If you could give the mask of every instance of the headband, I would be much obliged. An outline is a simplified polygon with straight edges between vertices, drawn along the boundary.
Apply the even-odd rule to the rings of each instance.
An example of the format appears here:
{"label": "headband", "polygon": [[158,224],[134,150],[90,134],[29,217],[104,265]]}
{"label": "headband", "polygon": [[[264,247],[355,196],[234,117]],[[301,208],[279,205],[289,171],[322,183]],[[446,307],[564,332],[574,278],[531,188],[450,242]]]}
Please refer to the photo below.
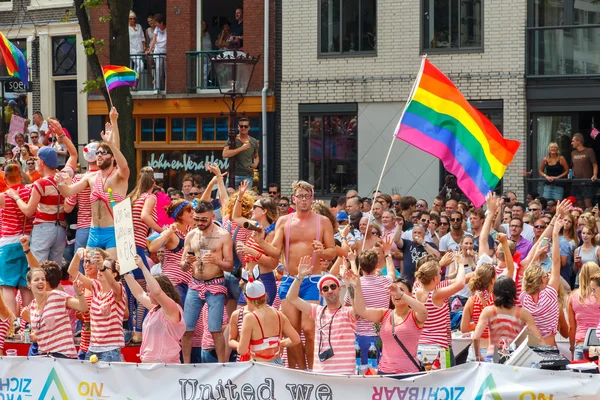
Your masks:
{"label": "headband", "polygon": [[170,215],[171,219],[176,219],[177,216],[180,211],[190,203],[184,200]]}

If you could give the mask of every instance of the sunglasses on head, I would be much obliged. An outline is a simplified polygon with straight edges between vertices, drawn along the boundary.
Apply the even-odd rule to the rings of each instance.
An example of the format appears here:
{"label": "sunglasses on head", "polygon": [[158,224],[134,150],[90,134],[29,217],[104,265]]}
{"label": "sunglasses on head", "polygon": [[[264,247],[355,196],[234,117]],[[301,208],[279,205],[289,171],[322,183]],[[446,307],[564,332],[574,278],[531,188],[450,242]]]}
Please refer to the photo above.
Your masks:
{"label": "sunglasses on head", "polygon": [[337,289],[338,287],[338,285],[336,284],[332,284],[328,286],[323,286],[322,289],[321,289],[323,293],[327,293],[329,290],[333,291]]}

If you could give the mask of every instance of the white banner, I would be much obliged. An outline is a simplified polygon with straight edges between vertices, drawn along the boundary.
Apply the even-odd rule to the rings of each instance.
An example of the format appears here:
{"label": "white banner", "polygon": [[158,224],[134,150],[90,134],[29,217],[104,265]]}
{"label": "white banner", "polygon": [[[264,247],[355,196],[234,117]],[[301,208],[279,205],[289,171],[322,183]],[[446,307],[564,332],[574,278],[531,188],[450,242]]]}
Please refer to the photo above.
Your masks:
{"label": "white banner", "polygon": [[119,262],[120,274],[122,275],[137,268],[134,258],[136,254],[135,240],[132,216],[131,200],[128,197],[113,207],[115,236],[117,246],[117,258]]}
{"label": "white banner", "polygon": [[351,377],[320,375],[261,364],[245,363],[178,365],[116,363],[112,364],[43,358],[5,357],[0,359],[0,400],[35,399],[39,400],[110,399],[138,400],[145,399],[190,400],[439,400],[519,400],[599,399],[600,393],[600,376],[570,372],[557,372],[490,364],[468,364],[402,380],[385,377]]}

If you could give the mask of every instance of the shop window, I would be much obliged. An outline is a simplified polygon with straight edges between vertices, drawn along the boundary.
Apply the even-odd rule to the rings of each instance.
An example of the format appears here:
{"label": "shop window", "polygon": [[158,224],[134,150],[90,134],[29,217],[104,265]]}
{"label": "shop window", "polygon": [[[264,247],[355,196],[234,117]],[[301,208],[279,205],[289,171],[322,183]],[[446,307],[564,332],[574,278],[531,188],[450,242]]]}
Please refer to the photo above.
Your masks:
{"label": "shop window", "polygon": [[171,141],[197,141],[197,120],[194,118],[171,118]]}
{"label": "shop window", "polygon": [[483,0],[423,0],[422,27],[423,31],[422,38],[422,50],[430,50],[439,49],[443,51],[478,49],[483,48]]}
{"label": "shop window", "polygon": [[[345,113],[336,113],[336,105],[319,105],[320,110],[331,109],[331,113],[315,112],[302,112],[304,107],[300,107],[301,153],[300,162],[301,178],[314,185],[316,196],[345,193],[350,189],[356,187],[358,178],[357,170],[358,138],[357,108],[355,103],[338,108]],[[307,105],[304,109],[311,109],[313,105]],[[349,108],[355,111],[348,112]]]}
{"label": "shop window", "polygon": [[61,37],[52,37],[53,61],[53,75],[56,76],[77,75],[76,41],[75,36],[65,36]]}
{"label": "shop window", "polygon": [[166,142],[166,119],[162,118],[158,119],[141,119],[141,141],[144,142],[160,142],[158,141]]}
{"label": "shop window", "polygon": [[228,139],[229,125],[229,118],[227,117],[223,117],[219,118],[216,118],[216,137],[215,139],[219,141],[227,141]]}
{"label": "shop window", "polygon": [[348,56],[353,55],[374,54],[376,49],[376,4],[376,0],[321,0],[319,8],[319,55],[341,55]]}

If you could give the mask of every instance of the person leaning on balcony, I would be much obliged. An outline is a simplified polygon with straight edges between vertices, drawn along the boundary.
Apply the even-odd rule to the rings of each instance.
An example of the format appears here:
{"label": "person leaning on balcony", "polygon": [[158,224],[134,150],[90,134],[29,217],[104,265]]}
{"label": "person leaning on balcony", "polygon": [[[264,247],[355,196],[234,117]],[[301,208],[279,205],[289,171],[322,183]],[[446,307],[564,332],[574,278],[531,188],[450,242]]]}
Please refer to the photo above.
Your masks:
{"label": "person leaning on balcony", "polygon": [[154,59],[155,67],[154,90],[159,90],[161,86],[160,84],[164,73],[164,56],[167,52],[167,37],[166,18],[161,14],[157,14],[153,17],[155,22],[154,37],[152,43],[146,51],[146,54],[151,53],[155,54]]}
{"label": "person leaning on balcony", "polygon": [[543,159],[539,169],[540,176],[544,177],[546,181],[544,185],[543,196],[548,199],[561,200],[563,199],[564,187],[554,181],[557,179],[567,178],[569,168],[566,160],[560,153],[558,143],[553,142],[548,145],[548,154]]}
{"label": "person leaning on balcony", "polygon": [[129,12],[129,43],[131,59],[130,63],[132,67],[139,76],[143,70],[143,57],[141,56],[144,52],[146,44],[146,40],[144,32],[140,24],[136,23],[136,14],[132,11]]}
{"label": "person leaning on balcony", "polygon": [[[573,150],[571,154],[571,158],[573,173],[573,178],[578,179],[587,179],[593,181],[597,180],[598,166],[594,149],[584,147],[584,136],[580,133],[575,133],[572,138],[572,143]],[[595,192],[596,187],[584,181],[577,186],[573,185],[572,189],[572,193],[576,196],[578,205],[585,205],[585,208],[591,208]]]}
{"label": "person leaning on balcony", "polygon": [[232,38],[231,21],[227,20],[223,23],[222,28],[222,30],[217,39],[215,45],[220,49],[226,49],[230,47],[230,45]]}

